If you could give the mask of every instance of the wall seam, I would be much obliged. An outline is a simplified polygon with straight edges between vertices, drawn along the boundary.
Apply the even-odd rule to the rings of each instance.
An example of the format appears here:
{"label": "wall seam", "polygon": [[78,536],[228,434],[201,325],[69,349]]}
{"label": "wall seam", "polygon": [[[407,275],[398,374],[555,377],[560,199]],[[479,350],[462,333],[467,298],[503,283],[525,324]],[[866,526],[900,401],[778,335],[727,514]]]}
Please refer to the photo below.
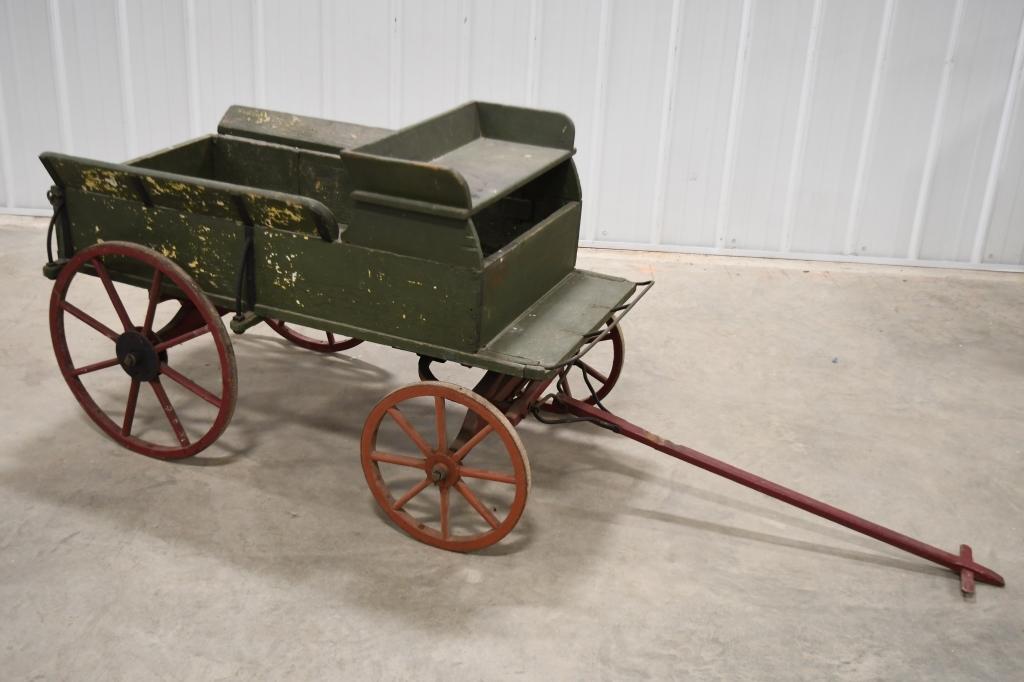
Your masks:
{"label": "wall seam", "polygon": [[66,69],[66,62],[59,4],[58,0],[48,0],[47,7],[52,64],[57,100],[58,118],[63,152],[71,154],[74,149],[72,129],[70,121],[70,111]]}
{"label": "wall seam", "polygon": [[265,29],[265,9],[263,0],[253,0],[251,17],[252,21],[253,69],[254,98],[258,107],[266,107],[267,95],[266,52]]}
{"label": "wall seam", "polygon": [[471,90],[470,75],[470,64],[472,51],[471,3],[467,0],[460,0],[460,13],[461,23],[459,27],[459,56],[458,71],[460,100],[465,101],[469,99]]}
{"label": "wall seam", "polygon": [[663,86],[663,103],[659,134],[659,142],[656,169],[655,187],[652,211],[652,223],[648,240],[652,244],[659,244],[663,237],[666,206],[670,153],[669,149],[672,141],[672,114],[674,110],[679,57],[678,53],[681,36],[682,19],[685,9],[685,0],[673,0],[669,30],[670,30],[665,78]]}
{"label": "wall seam", "polygon": [[320,0],[318,7],[320,26],[319,44],[320,64],[320,116],[329,119],[334,118],[334,75],[333,71],[334,63],[334,55],[333,42],[329,39],[332,34],[334,16],[330,0]]}
{"label": "wall seam", "polygon": [[723,157],[724,161],[716,214],[715,233],[715,246],[720,247],[725,243],[729,212],[728,200],[731,193],[733,176],[737,154],[736,143],[737,131],[741,115],[746,84],[746,73],[753,27],[752,4],[754,0],[744,0],[742,8],[736,59]]}
{"label": "wall seam", "polygon": [[923,235],[923,225],[938,160],[938,149],[940,144],[954,66],[956,52],[958,48],[964,13],[964,0],[957,0],[954,8],[944,60],[944,64],[932,122],[912,225],[907,254],[908,259],[915,260],[919,257]]}
{"label": "wall seam", "polygon": [[8,210],[15,210],[14,201],[13,166],[12,162],[9,131],[3,77],[0,72],[0,166],[3,170],[5,196],[4,202]]}
{"label": "wall seam", "polygon": [[529,9],[528,44],[526,78],[526,99],[528,106],[535,106],[538,99],[538,74],[539,68],[537,52],[541,27],[539,20],[538,0],[530,0]]}
{"label": "wall seam", "polygon": [[861,141],[851,199],[850,212],[848,216],[842,254],[853,254],[856,248],[855,243],[858,231],[865,175],[869,161],[877,117],[881,86],[884,79],[895,14],[895,0],[886,0],[879,35],[869,95],[861,137]]}
{"label": "wall seam", "polygon": [[816,83],[823,10],[823,0],[815,0],[813,7],[807,47],[804,63],[803,76],[799,101],[786,195],[783,213],[782,232],[780,236],[780,252],[787,253],[791,250],[796,208],[796,204],[803,178],[803,165],[806,149],[810,115],[810,103],[813,97]]}
{"label": "wall seam", "polygon": [[117,34],[119,71],[121,81],[122,111],[124,119],[126,151],[128,157],[134,157],[138,155],[138,148],[137,125],[133,80],[131,72],[131,54],[127,23],[127,0],[117,0],[115,7],[115,26]]}
{"label": "wall seam", "polygon": [[186,69],[190,134],[194,137],[200,134],[201,124],[198,64],[198,56],[195,0],[184,0]]}
{"label": "wall seam", "polygon": [[402,28],[400,24],[401,18],[401,5],[399,0],[391,0],[389,7],[389,122],[391,128],[399,128],[401,124],[401,99],[402,67],[401,34]]}
{"label": "wall seam", "polygon": [[[610,0],[602,0],[600,7],[597,53],[596,83],[594,96],[593,125],[591,136],[591,146],[590,177],[591,191],[595,197],[600,197],[600,179],[603,150],[603,140],[605,123],[606,95],[608,79],[608,71],[610,31]],[[586,224],[585,234],[591,239],[596,237],[598,227],[596,218],[592,213]]]}
{"label": "wall seam", "polygon": [[1016,110],[1021,78],[1021,72],[1024,65],[1024,16],[1022,16],[1010,74],[1004,99],[995,145],[983,196],[982,206],[972,248],[971,263],[978,264],[982,263],[985,246],[994,212],[997,187],[1008,140],[1010,124]]}

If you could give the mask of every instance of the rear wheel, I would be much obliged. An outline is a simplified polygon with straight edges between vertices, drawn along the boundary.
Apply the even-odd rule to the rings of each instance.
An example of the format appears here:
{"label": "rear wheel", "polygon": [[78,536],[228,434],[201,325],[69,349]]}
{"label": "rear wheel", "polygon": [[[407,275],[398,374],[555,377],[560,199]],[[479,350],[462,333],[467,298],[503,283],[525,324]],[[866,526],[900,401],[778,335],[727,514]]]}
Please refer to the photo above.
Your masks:
{"label": "rear wheel", "polygon": [[501,540],[515,527],[524,510],[530,485],[530,470],[524,447],[509,420],[495,407],[476,393],[455,385],[439,382],[420,382],[397,389],[380,401],[372,410],[365,423],[361,441],[361,458],[365,477],[378,504],[392,521],[416,540],[444,549],[465,552],[483,549]]}
{"label": "rear wheel", "polygon": [[326,353],[332,353],[350,349],[362,343],[361,339],[342,337],[337,337],[331,332],[317,332],[313,335],[302,332],[282,320],[266,319],[266,323],[279,335],[300,347],[317,352]]}
{"label": "rear wheel", "polygon": [[[210,445],[223,432],[231,418],[237,400],[237,372],[231,344],[218,312],[187,273],[171,260],[150,249],[126,242],[103,242],[80,251],[63,266],[53,288],[49,313],[51,336],[58,366],[74,396],[94,423],[118,443],[141,454],[163,459],[176,459],[192,456]],[[148,292],[144,297],[131,287],[117,288],[107,266],[148,280]],[[154,328],[161,302],[178,300],[181,309],[156,332]],[[72,318],[93,330],[74,335],[75,349],[67,333],[67,321]],[[210,391],[184,372],[212,374],[206,383],[217,382],[216,388]],[[96,274],[102,286],[102,294],[88,288],[96,282],[92,277],[78,277],[79,273]],[[187,366],[171,365],[170,356],[180,354]],[[79,358],[90,355],[100,360],[86,363]],[[167,389],[171,387],[177,396],[173,401]]]}

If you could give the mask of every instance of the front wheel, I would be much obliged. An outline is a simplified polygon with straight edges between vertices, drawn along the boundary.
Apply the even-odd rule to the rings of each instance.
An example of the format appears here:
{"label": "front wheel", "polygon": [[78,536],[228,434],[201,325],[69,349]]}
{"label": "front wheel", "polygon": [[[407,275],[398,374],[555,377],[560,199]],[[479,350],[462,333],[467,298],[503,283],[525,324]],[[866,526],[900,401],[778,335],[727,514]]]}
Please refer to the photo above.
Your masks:
{"label": "front wheel", "polygon": [[417,540],[447,550],[466,552],[485,548],[504,538],[515,526],[523,513],[530,485],[530,470],[524,447],[509,420],[487,400],[465,388],[441,382],[417,382],[391,392],[374,407],[366,421],[361,438],[361,459],[365,477],[378,504],[392,521]]}
{"label": "front wheel", "polygon": [[[231,419],[237,399],[237,373],[233,350],[219,314],[189,275],[171,260],[153,250],[126,242],[103,242],[80,251],[63,266],[52,290],[49,313],[51,337],[58,367],[75,397],[93,422],[117,443],[140,454],[163,459],[178,459],[193,456],[217,440]],[[153,331],[164,301],[177,301],[182,307],[170,322]],[[119,291],[110,273],[112,269],[148,286],[148,292],[123,285]],[[78,328],[70,340],[66,328],[70,318]],[[208,389],[193,377],[201,375],[204,383],[218,382],[216,389]],[[97,275],[102,290],[92,277],[78,277],[82,274]],[[183,363],[171,363],[170,356],[176,355]]]}

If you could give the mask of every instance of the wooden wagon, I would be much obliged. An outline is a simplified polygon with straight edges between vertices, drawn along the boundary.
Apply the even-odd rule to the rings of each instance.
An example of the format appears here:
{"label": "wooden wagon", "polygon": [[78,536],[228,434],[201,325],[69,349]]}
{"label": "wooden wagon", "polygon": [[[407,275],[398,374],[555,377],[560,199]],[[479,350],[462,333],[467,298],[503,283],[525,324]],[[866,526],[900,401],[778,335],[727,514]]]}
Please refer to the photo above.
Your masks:
{"label": "wooden wagon", "polygon": [[[575,268],[582,202],[573,156],[574,124],[562,114],[474,101],[398,132],[237,106],[225,113],[217,132],[119,165],[48,152],[40,157],[54,182],[46,275],[55,280],[50,309],[51,336],[60,370],[89,417],[117,443],[146,455],[169,459],[193,456],[217,439],[232,417],[238,393],[236,363],[222,316],[232,314],[230,328],[238,334],[263,321],[299,346],[332,353],[368,341],[418,354],[420,382],[394,390],[369,411],[360,440],[361,465],[376,501],[395,524],[420,541],[459,552],[483,548],[507,536],[523,513],[530,484],[529,461],[514,427],[529,414],[546,423],[587,421],[949,568],[959,573],[963,590],[973,590],[974,578],[1002,585],[997,573],[973,561],[968,545],[953,555],[652,434],[609,411],[603,403],[619,378],[624,354],[620,320],[652,286]],[[472,389],[436,380],[432,362],[451,361],[486,371]],[[82,361],[65,329],[72,319],[95,330],[94,339],[106,344],[96,361]],[[72,295],[81,281],[98,282],[110,303],[89,311]],[[179,364],[192,361],[201,342],[209,350],[212,381],[201,382]],[[108,407],[86,383],[101,374],[119,383],[120,401]],[[168,387],[208,408],[205,420],[176,406]],[[140,396],[149,393],[163,429],[139,421]],[[604,349],[604,365],[594,362],[594,349]],[[141,295],[129,306],[126,289]]]}

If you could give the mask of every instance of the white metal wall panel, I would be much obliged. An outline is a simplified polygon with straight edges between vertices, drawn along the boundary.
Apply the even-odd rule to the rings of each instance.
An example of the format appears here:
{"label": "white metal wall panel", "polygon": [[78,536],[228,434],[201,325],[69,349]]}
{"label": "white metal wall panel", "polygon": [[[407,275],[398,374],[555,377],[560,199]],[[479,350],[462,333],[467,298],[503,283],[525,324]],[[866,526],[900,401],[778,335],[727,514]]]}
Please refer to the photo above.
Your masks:
{"label": "white metal wall panel", "polygon": [[186,3],[186,20],[194,57],[190,57],[186,65],[191,67],[189,90],[196,101],[193,105],[198,116],[198,134],[213,132],[219,119],[230,104],[256,101],[254,36],[252,3],[247,0],[220,0],[213,2],[198,1]]}
{"label": "white metal wall panel", "polygon": [[715,245],[731,106],[733,100],[734,78],[744,10],[750,12],[750,3],[743,0],[689,0],[683,5],[674,62],[675,72],[667,118],[666,138],[662,142],[666,159],[662,206],[657,208],[655,242],[681,246],[689,245],[711,247]]}
{"label": "white metal wall panel", "polygon": [[812,0],[775,0],[755,3],[749,22],[745,53],[741,61],[742,77],[737,107],[738,114],[732,144],[727,145],[726,171],[716,232],[717,246],[778,251],[782,242],[784,212],[797,129],[798,115],[812,16]]}
{"label": "white metal wall panel", "polygon": [[617,29],[608,33],[606,74],[603,78],[601,112],[596,151],[599,159],[597,171],[590,181],[590,203],[596,207],[591,239],[615,242],[648,242],[654,215],[655,186],[660,140],[659,127],[664,99],[669,37],[674,3],[668,0],[638,3],[615,2],[606,20]]}
{"label": "white metal wall panel", "polygon": [[35,157],[47,148],[116,161],[213,130],[227,105],[241,103],[388,127],[403,126],[472,98],[564,110],[576,123],[579,168],[586,198],[583,233],[585,243],[708,252],[997,267],[1024,267],[1024,110],[1021,71],[1024,60],[1024,0],[518,0],[0,0],[0,204],[10,209],[43,209],[48,179]]}
{"label": "white metal wall panel", "polygon": [[575,126],[577,153],[575,160],[580,175],[584,198],[583,231],[589,234],[594,212],[592,179],[596,176],[594,161],[595,109],[599,52],[598,37],[601,33],[602,9],[607,10],[607,4],[590,0],[562,0],[540,3],[536,23],[539,28],[536,38],[536,106],[563,112],[570,116]]}
{"label": "white metal wall panel", "polygon": [[536,49],[531,31],[531,14],[537,4],[521,0],[485,0],[467,3],[468,14],[455,19],[469,31],[469,48],[466,68],[468,75],[468,98],[488,101],[529,102],[535,95],[529,91],[532,86],[531,78],[533,74],[532,55]]}
{"label": "white metal wall panel", "polygon": [[10,207],[46,207],[45,191],[49,184],[47,175],[38,161],[38,154],[45,149],[65,148],[66,141],[61,138],[50,36],[49,18],[46,3],[3,0],[0,17],[4,24],[0,29],[0,82],[4,86],[3,101],[7,144],[0,152],[10,170],[6,178],[6,199]]}
{"label": "white metal wall panel", "polygon": [[[1002,145],[996,144],[1004,154],[1001,165],[997,160],[995,173],[991,180],[993,196],[992,216],[988,231],[976,254],[985,263],[1024,263],[1024,103],[1019,96],[1010,102],[1010,120],[1008,133]],[[1024,50],[1024,45],[1019,41],[1017,48],[1018,56],[1015,73],[1019,83],[1022,67],[1019,54]]]}
{"label": "white metal wall panel", "polygon": [[131,156],[179,142],[191,136],[189,79],[184,3],[159,0],[117,0],[123,6],[119,29],[125,32],[120,38],[125,44],[130,63],[130,71],[127,82],[131,84],[130,89],[134,135],[129,152]]}
{"label": "white metal wall panel", "polygon": [[[65,149],[84,156],[110,155],[112,159],[120,160],[129,155],[125,133],[125,109],[119,71],[117,5],[116,0],[89,4],[69,3],[65,5],[51,4],[51,8],[60,15],[53,19],[60,25],[59,42],[63,51],[64,74],[62,84],[59,77],[56,84],[66,98],[68,135],[61,146]],[[57,114],[62,114],[62,107],[58,104]]]}
{"label": "white metal wall panel", "polygon": [[885,27],[886,0],[867,0],[862,2],[826,2],[821,11],[817,54],[811,92],[808,97],[808,111],[801,168],[797,186],[790,188],[793,198],[789,238],[791,251],[795,253],[844,253],[860,154],[871,93],[879,42],[886,40],[880,32]]}
{"label": "white metal wall panel", "polygon": [[335,2],[324,0],[326,31],[323,35],[325,76],[323,85],[325,96],[324,117],[368,125],[388,127],[392,94],[390,89],[391,57],[391,28],[394,18],[387,2],[370,3],[358,0]]}
{"label": "white metal wall panel", "polygon": [[920,234],[919,249],[914,253],[915,244],[911,243],[911,254],[932,260],[966,261],[970,259],[983,203],[990,164],[993,154],[1024,6],[1012,0],[991,0],[983,3],[969,3],[964,6],[954,51],[947,100],[936,116],[939,123],[933,143],[934,169],[924,168],[933,174],[921,197]]}
{"label": "white metal wall panel", "polygon": [[317,0],[263,0],[257,4],[262,8],[262,25],[261,30],[264,73],[265,106],[271,109],[289,111],[301,114],[320,115],[324,109],[321,49],[321,3]]}
{"label": "white metal wall panel", "polygon": [[855,214],[846,248],[852,252],[865,255],[898,258],[907,255],[933,118],[947,61],[947,48],[950,31],[956,29],[954,18],[955,0],[902,0],[896,4],[877,97],[877,113],[868,130],[869,144],[862,170],[862,193],[855,195]]}
{"label": "white metal wall panel", "polygon": [[400,127],[452,107],[460,98],[460,93],[464,91],[466,60],[459,58],[465,56],[464,15],[459,1],[443,0],[427,3],[411,0],[399,0],[396,4],[392,50],[391,88],[396,94],[390,118],[390,127]]}

